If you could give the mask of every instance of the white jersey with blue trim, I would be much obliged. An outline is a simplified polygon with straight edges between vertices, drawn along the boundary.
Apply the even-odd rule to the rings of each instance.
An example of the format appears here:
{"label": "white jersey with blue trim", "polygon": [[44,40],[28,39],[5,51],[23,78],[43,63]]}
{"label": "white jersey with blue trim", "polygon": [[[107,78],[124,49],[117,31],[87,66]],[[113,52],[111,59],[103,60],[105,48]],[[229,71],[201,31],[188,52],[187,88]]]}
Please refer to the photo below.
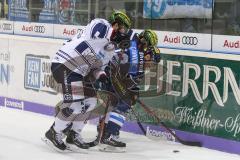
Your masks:
{"label": "white jersey with blue trim", "polygon": [[87,25],[85,30],[82,35],[84,37],[87,39],[104,38],[108,38],[109,40],[112,33],[113,29],[111,24],[106,20],[104,19],[97,18],[93,20]]}
{"label": "white jersey with blue trim", "polygon": [[115,48],[115,47],[107,38],[97,39],[84,40],[81,38],[73,41],[69,42],[61,47],[56,54],[52,62],[55,63],[61,63],[63,64],[71,70],[75,72],[84,76],[85,76],[93,69],[97,71],[104,70],[108,63],[111,59],[114,54]]}
{"label": "white jersey with blue trim", "polygon": [[[81,38],[85,40],[91,39],[104,38],[110,39],[110,37],[112,33],[113,29],[112,26],[107,20],[99,18],[97,18],[93,20],[88,24],[83,32],[83,33],[75,35],[72,39],[73,40],[68,41],[68,42],[76,40]],[[65,45],[67,43],[66,41]]]}

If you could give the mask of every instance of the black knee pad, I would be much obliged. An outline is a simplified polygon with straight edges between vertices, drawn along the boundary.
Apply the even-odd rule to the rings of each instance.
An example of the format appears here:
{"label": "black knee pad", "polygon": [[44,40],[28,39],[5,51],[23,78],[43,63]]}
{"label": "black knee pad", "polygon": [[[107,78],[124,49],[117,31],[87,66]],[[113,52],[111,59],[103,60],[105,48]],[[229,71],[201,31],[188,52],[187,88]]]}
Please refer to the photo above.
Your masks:
{"label": "black knee pad", "polygon": [[61,111],[63,116],[67,118],[71,116],[73,112],[73,109],[66,107],[67,108],[63,108]]}

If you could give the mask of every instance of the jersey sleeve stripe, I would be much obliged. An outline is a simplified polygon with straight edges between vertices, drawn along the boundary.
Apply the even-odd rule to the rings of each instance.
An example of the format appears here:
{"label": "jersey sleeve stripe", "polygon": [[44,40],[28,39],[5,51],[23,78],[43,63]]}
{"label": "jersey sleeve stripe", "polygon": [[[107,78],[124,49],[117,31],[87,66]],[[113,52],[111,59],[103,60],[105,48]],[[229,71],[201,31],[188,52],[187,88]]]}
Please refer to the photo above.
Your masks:
{"label": "jersey sleeve stripe", "polygon": [[56,54],[66,60],[66,62],[68,62],[72,64],[73,66],[77,68],[77,65],[71,61],[69,61],[69,58],[67,58],[61,54],[57,52]]}
{"label": "jersey sleeve stripe", "polygon": [[65,52],[61,50],[58,51],[67,57],[67,59],[68,59],[72,61],[72,63],[74,63],[77,67],[78,65],[76,64],[78,64],[75,60],[75,59]]}

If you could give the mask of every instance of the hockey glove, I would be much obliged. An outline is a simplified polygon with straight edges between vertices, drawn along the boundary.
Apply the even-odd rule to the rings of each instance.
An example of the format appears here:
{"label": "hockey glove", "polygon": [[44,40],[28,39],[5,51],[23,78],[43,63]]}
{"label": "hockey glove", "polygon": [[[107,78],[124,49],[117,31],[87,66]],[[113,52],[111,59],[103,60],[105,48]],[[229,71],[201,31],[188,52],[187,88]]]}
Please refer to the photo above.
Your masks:
{"label": "hockey glove", "polygon": [[95,88],[99,90],[104,90],[108,91],[110,88],[110,81],[108,77],[107,78],[106,74],[102,74],[102,76],[101,74],[97,80],[96,80],[95,84]]}
{"label": "hockey glove", "polygon": [[122,41],[127,40],[129,41],[130,40],[130,36],[127,34],[126,33],[122,33],[118,31],[119,32],[115,32],[117,33],[112,37],[111,38],[110,40],[118,44]]}
{"label": "hockey glove", "polygon": [[136,87],[130,89],[129,92],[131,99],[131,104],[132,106],[135,105],[139,96],[139,89],[136,85]]}
{"label": "hockey glove", "polygon": [[130,45],[130,40],[122,40],[119,44],[118,46],[119,48],[124,50],[129,48],[131,44]]}

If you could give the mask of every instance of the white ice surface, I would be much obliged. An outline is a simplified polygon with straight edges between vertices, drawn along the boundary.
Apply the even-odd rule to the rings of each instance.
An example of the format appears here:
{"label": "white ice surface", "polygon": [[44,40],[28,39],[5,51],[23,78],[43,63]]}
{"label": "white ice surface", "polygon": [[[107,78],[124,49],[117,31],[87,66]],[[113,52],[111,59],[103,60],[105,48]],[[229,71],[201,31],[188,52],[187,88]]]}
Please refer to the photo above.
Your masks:
{"label": "white ice surface", "polygon": [[[55,119],[52,117],[24,111],[0,107],[0,160],[240,160],[240,156],[235,154],[231,154],[204,148],[184,146],[180,144],[166,141],[154,141],[142,136],[124,132],[121,133],[121,139],[127,143],[127,153],[110,153],[100,152],[96,147],[87,151],[87,154],[75,153],[59,153],[50,148],[40,140],[40,139],[49,128]],[[96,127],[88,124],[83,131],[83,137],[90,141],[96,136]],[[179,150],[180,152],[174,154],[173,150]]]}

